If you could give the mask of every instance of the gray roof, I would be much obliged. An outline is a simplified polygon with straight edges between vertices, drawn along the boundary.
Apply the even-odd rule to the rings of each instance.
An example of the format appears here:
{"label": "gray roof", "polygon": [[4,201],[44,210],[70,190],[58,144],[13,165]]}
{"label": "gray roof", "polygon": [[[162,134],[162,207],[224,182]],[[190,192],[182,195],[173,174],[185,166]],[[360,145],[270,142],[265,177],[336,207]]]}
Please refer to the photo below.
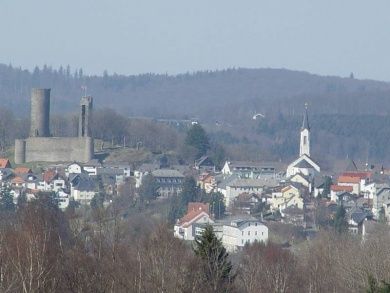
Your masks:
{"label": "gray roof", "polygon": [[138,171],[143,172],[150,172],[156,170],[160,168],[160,165],[159,164],[149,163],[145,163],[143,164],[138,168],[137,169]]}
{"label": "gray roof", "polygon": [[[95,181],[87,175],[87,177],[83,176],[76,176],[73,180],[73,188],[80,191],[94,191],[96,187]],[[77,175],[81,175],[83,174],[79,174]]]}
{"label": "gray roof", "polygon": [[279,182],[277,180],[273,179],[242,179],[238,178],[227,184],[227,186],[238,187],[270,187],[277,186]]}
{"label": "gray roof", "polygon": [[360,208],[356,208],[352,210],[350,216],[353,221],[358,224],[362,223],[368,216],[369,218],[369,214]]}
{"label": "gray roof", "polygon": [[232,181],[238,179],[239,177],[239,176],[234,174],[232,175],[226,175],[223,174],[215,176],[215,179],[217,183],[219,189],[220,188],[225,189]]}
{"label": "gray roof", "polygon": [[89,161],[86,163],[82,165],[86,166],[97,167],[102,166],[102,165],[98,159],[93,159]]}
{"label": "gray roof", "polygon": [[160,169],[152,171],[152,175],[155,177],[164,177],[179,178],[183,178],[184,176],[182,173],[176,170],[170,169]]}

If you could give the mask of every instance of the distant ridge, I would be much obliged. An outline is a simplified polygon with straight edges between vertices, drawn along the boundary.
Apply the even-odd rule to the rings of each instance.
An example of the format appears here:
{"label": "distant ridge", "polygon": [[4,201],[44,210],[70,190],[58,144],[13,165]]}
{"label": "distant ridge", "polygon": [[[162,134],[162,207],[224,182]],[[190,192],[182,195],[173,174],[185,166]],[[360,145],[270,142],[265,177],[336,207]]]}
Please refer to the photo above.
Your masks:
{"label": "distant ridge", "polygon": [[180,118],[198,117],[203,120],[237,122],[244,118],[252,117],[255,110],[270,114],[281,113],[295,115],[300,114],[304,103],[308,101],[312,113],[343,114],[390,114],[390,83],[370,80],[362,80],[329,76],[321,76],[305,72],[282,69],[247,69],[243,68],[180,74],[175,76],[152,74],[146,74],[135,76],[112,75],[94,76],[84,76],[81,70],[74,72],[70,69],[62,68],[55,70],[48,67],[36,69],[32,72],[0,63],[0,97],[3,106],[15,111],[20,115],[27,115],[30,89],[34,87],[52,87],[53,112],[75,111],[74,106],[82,94],[82,86],[87,86],[88,94],[93,95],[97,104],[115,109],[128,116],[136,116]]}

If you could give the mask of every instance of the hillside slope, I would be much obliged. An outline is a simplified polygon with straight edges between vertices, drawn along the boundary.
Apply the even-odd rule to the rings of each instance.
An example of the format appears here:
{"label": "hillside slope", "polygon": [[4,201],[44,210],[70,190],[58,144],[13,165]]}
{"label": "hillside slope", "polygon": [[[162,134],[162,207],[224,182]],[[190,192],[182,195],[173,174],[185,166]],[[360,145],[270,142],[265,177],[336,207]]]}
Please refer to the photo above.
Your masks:
{"label": "hillside slope", "polygon": [[180,118],[196,117],[202,120],[212,121],[216,120],[234,122],[239,121],[245,117],[250,117],[256,112],[272,115],[276,113],[292,114],[301,112],[304,102],[309,102],[312,113],[343,114],[388,114],[390,110],[390,83],[346,78],[317,76],[308,73],[278,69],[234,69],[212,72],[202,72],[172,76],[154,74],[135,76],[108,75],[87,77],[78,72],[72,75],[70,69],[53,70],[47,67],[32,72],[0,64],[0,98],[3,105],[25,116],[28,112],[30,89],[34,87],[52,87],[52,111],[76,111],[80,96],[84,93],[81,88],[85,84],[88,88],[88,94],[94,95],[96,107],[111,107],[128,116],[138,116]]}

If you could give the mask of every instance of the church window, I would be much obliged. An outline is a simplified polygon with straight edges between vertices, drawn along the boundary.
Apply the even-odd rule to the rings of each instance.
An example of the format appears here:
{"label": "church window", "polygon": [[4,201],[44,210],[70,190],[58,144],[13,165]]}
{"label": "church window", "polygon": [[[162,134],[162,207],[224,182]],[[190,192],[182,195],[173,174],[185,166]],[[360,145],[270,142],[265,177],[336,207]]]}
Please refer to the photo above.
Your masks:
{"label": "church window", "polygon": [[304,143],[306,146],[307,142],[307,138],[308,137],[304,136]]}

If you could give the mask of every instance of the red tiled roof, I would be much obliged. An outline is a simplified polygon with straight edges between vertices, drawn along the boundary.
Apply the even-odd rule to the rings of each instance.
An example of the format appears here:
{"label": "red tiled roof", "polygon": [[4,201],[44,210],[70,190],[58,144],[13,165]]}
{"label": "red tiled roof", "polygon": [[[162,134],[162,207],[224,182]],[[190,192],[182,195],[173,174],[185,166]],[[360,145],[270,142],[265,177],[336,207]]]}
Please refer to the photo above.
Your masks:
{"label": "red tiled roof", "polygon": [[14,178],[11,180],[11,183],[16,184],[21,184],[26,182],[20,177],[18,176]]}
{"label": "red tiled roof", "polygon": [[188,207],[187,212],[196,211],[203,211],[207,213],[209,213],[209,204],[205,203],[197,202],[190,202],[189,204],[188,202]]}
{"label": "red tiled roof", "polygon": [[357,177],[361,179],[363,179],[370,178],[372,174],[370,173],[372,172],[345,172],[340,175],[342,176]]}
{"label": "red tiled roof", "polygon": [[343,175],[345,176],[341,176],[338,178],[338,182],[341,183],[360,183],[361,178],[360,177],[348,176],[347,176]]}
{"label": "red tiled roof", "polygon": [[340,191],[351,192],[353,191],[353,187],[351,186],[345,186],[335,185],[331,185],[331,191],[337,191],[335,192]]}
{"label": "red tiled roof", "polygon": [[0,168],[10,168],[11,166],[10,162],[9,160],[4,158],[0,158]]}
{"label": "red tiled roof", "polygon": [[26,167],[17,167],[14,169],[14,173],[17,174],[27,174],[32,173],[32,170],[30,168]]}
{"label": "red tiled roof", "polygon": [[185,215],[180,219],[178,224],[181,225],[186,223],[191,222],[201,215],[203,213],[205,213],[209,215],[209,204],[202,203],[196,202],[190,202],[188,205],[188,210],[186,215]]}
{"label": "red tiled roof", "polygon": [[43,173],[43,179],[46,183],[50,183],[51,181],[55,179],[55,177],[57,174],[58,173],[54,170],[48,170]]}

